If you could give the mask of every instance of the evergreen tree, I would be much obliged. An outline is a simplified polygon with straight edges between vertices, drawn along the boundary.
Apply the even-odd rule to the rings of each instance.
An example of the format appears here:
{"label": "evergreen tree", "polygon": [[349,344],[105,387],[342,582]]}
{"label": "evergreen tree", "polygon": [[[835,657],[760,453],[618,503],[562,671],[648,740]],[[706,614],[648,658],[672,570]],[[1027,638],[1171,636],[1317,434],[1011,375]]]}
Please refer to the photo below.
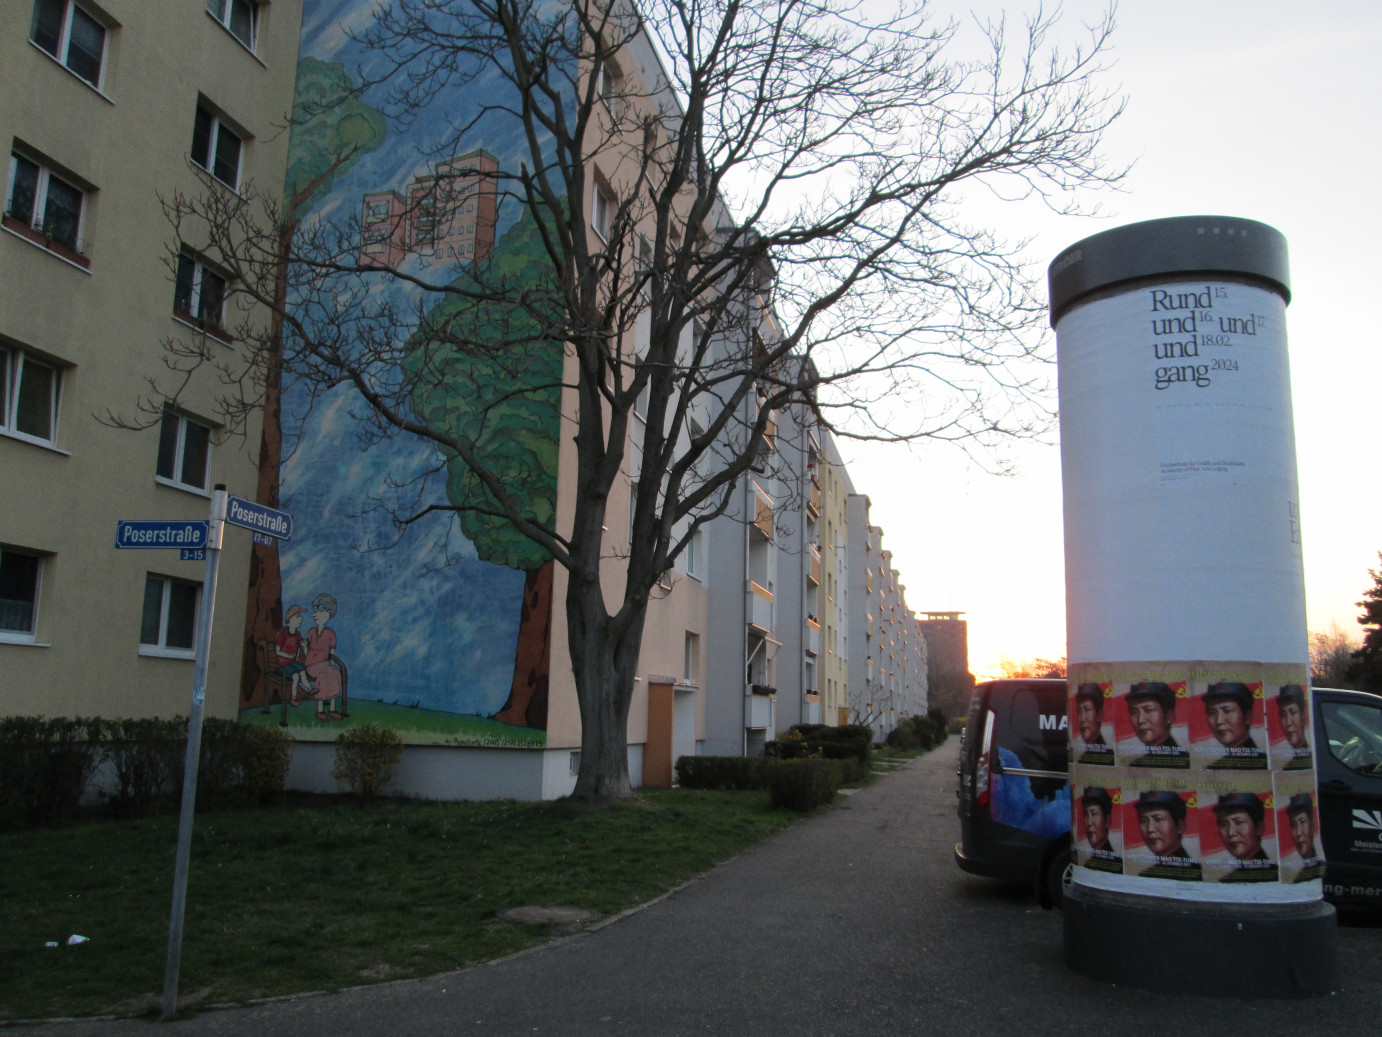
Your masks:
{"label": "evergreen tree", "polygon": [[[1356,603],[1363,611],[1358,621],[1365,631],[1362,647],[1353,653],[1354,661],[1348,671],[1348,678],[1358,688],[1376,693],[1382,693],[1382,566],[1368,571],[1374,582],[1365,592],[1362,600]],[[1382,563],[1382,551],[1378,560]]]}

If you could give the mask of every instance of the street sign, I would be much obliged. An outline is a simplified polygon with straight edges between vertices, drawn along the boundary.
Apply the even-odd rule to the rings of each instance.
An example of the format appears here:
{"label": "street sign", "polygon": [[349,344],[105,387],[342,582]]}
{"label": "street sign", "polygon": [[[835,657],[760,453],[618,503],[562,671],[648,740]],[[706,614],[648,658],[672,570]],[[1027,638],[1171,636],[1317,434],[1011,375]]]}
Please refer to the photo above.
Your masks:
{"label": "street sign", "polygon": [[180,553],[180,561],[205,561],[206,557],[206,550],[203,548],[183,548]]}
{"label": "street sign", "polygon": [[276,537],[256,531],[252,533],[252,542],[267,546],[273,546],[277,541]]}
{"label": "street sign", "polygon": [[125,549],[203,549],[207,546],[210,523],[206,520],[117,520],[115,547]]}
{"label": "street sign", "polygon": [[261,533],[285,540],[290,539],[292,532],[292,518],[288,513],[251,501],[228,494],[225,521]]}

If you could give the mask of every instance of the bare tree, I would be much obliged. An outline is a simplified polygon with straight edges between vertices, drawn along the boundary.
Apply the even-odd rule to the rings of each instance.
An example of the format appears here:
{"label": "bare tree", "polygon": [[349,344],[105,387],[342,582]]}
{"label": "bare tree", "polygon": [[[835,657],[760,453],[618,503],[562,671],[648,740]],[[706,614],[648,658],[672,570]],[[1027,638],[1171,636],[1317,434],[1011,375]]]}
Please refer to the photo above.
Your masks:
{"label": "bare tree", "polygon": [[1330,688],[1348,688],[1353,686],[1349,683],[1348,670],[1353,663],[1354,642],[1336,622],[1332,622],[1328,631],[1323,632],[1311,631],[1309,635],[1309,648],[1311,681],[1314,686]]}
{"label": "bare tree", "polygon": [[[963,201],[972,194],[1041,198],[1064,210],[1077,190],[1117,182],[1097,148],[1122,103],[1098,86],[1111,17],[1070,50],[1054,45],[1055,18],[1039,12],[1016,34],[1000,23],[980,26],[986,58],[953,57],[958,26],[933,20],[924,3],[881,18],[851,0],[649,0],[635,9],[621,0],[392,0],[359,32],[370,53],[351,90],[397,121],[483,88],[480,112],[453,121],[437,149],[431,210],[449,203],[448,179],[481,176],[512,228],[491,252],[424,269],[364,253],[360,217],[310,213],[315,181],[306,176],[286,212],[246,192],[169,199],[175,231],[233,277],[238,293],[276,314],[270,329],[239,328],[243,367],[223,366],[228,419],[248,412],[280,378],[324,392],[349,386],[362,408],[362,434],[429,440],[448,479],[445,499],[422,499],[405,485],[390,504],[401,526],[439,509],[516,545],[514,566],[538,569],[550,560],[569,572],[564,613],[583,730],[577,795],[601,801],[630,795],[624,732],[650,593],[699,527],[725,512],[737,480],[763,460],[777,411],[800,406],[839,435],[892,440],[928,437],[961,441],[1028,434],[1044,422],[1036,335],[1046,311],[1018,247],[965,220]],[[561,522],[528,491],[556,457],[516,457],[500,448],[507,420],[567,421],[574,437],[573,514]],[[341,132],[341,98],[303,99],[300,86],[293,136],[331,141],[344,162],[375,141],[355,112],[355,133]],[[442,160],[472,149],[480,124],[521,136],[523,160],[503,167],[456,169]],[[611,495],[625,478],[634,480],[629,545],[609,540]],[[405,308],[372,289],[385,279],[408,283],[419,301]],[[206,361],[203,351],[184,347],[171,361],[183,371]],[[625,557],[613,579],[600,563],[614,550]],[[635,459],[629,445],[635,412],[642,432]]]}
{"label": "bare tree", "polygon": [[1067,678],[1067,662],[1065,656],[1055,660],[1038,657],[1033,659],[1016,661],[1006,658],[1000,659],[1000,673],[1003,678]]}

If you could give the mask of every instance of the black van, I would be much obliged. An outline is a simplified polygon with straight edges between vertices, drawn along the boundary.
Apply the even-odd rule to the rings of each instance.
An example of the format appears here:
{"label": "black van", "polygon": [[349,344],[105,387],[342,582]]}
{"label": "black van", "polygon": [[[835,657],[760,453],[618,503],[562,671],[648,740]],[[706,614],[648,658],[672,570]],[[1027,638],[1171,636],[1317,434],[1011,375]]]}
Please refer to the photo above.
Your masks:
{"label": "black van", "polygon": [[955,848],[955,861],[966,872],[1010,881],[1033,882],[1043,906],[1059,906],[1070,859],[1071,800],[1067,772],[1067,682],[1063,679],[1004,679],[979,684],[973,693],[961,745],[958,788],[961,841]]}
{"label": "black van", "polygon": [[[958,788],[961,841],[955,848],[955,861],[965,872],[1033,884],[1043,906],[1059,906],[1069,871],[1071,802],[1067,774],[1067,682],[1059,679],[1005,679],[979,685],[973,695],[961,744]],[[1307,736],[1314,746],[1318,785],[1319,835],[1325,856],[1324,898],[1341,906],[1382,908],[1382,697],[1364,692],[1312,688],[1312,718]]]}
{"label": "black van", "polygon": [[1320,831],[1326,863],[1324,883],[1325,898],[1341,906],[1382,907],[1382,697],[1363,692],[1326,689],[1312,689]]}

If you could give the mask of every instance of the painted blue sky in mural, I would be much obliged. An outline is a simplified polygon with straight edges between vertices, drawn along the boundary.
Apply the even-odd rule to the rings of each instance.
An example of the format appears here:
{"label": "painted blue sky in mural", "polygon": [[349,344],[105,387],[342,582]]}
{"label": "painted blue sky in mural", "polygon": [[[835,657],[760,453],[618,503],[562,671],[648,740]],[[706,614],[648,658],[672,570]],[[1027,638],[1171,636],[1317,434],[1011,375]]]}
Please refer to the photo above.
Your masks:
{"label": "painted blue sky in mural", "polygon": [[[331,625],[338,635],[339,654],[350,667],[350,696],[460,713],[491,715],[503,706],[512,684],[524,572],[480,560],[458,526],[437,515],[416,524],[400,537],[377,498],[392,499],[390,485],[424,478],[424,501],[445,501],[444,474],[423,475],[439,463],[436,449],[414,438],[393,438],[366,447],[358,436],[364,407],[349,390],[333,390],[312,401],[300,387],[287,386],[284,395],[283,418],[287,455],[282,472],[282,507],[293,514],[297,532],[292,542],[281,545],[284,610],[324,592],[336,596],[340,608]],[[362,98],[388,118],[388,137],[344,172],[306,218],[346,225],[358,219],[364,194],[384,190],[404,191],[409,182],[454,154],[483,147],[509,169],[527,153],[519,128],[487,115],[453,148],[454,126],[476,117],[476,99],[508,87],[493,71],[428,111],[401,120],[390,111],[385,90],[373,89]],[[300,56],[342,63],[357,81],[360,63],[376,59],[349,36],[367,29],[378,0],[307,0]],[[403,311],[416,304],[414,288],[382,277],[371,290],[390,294]],[[496,237],[516,220],[518,206],[500,201]]]}

